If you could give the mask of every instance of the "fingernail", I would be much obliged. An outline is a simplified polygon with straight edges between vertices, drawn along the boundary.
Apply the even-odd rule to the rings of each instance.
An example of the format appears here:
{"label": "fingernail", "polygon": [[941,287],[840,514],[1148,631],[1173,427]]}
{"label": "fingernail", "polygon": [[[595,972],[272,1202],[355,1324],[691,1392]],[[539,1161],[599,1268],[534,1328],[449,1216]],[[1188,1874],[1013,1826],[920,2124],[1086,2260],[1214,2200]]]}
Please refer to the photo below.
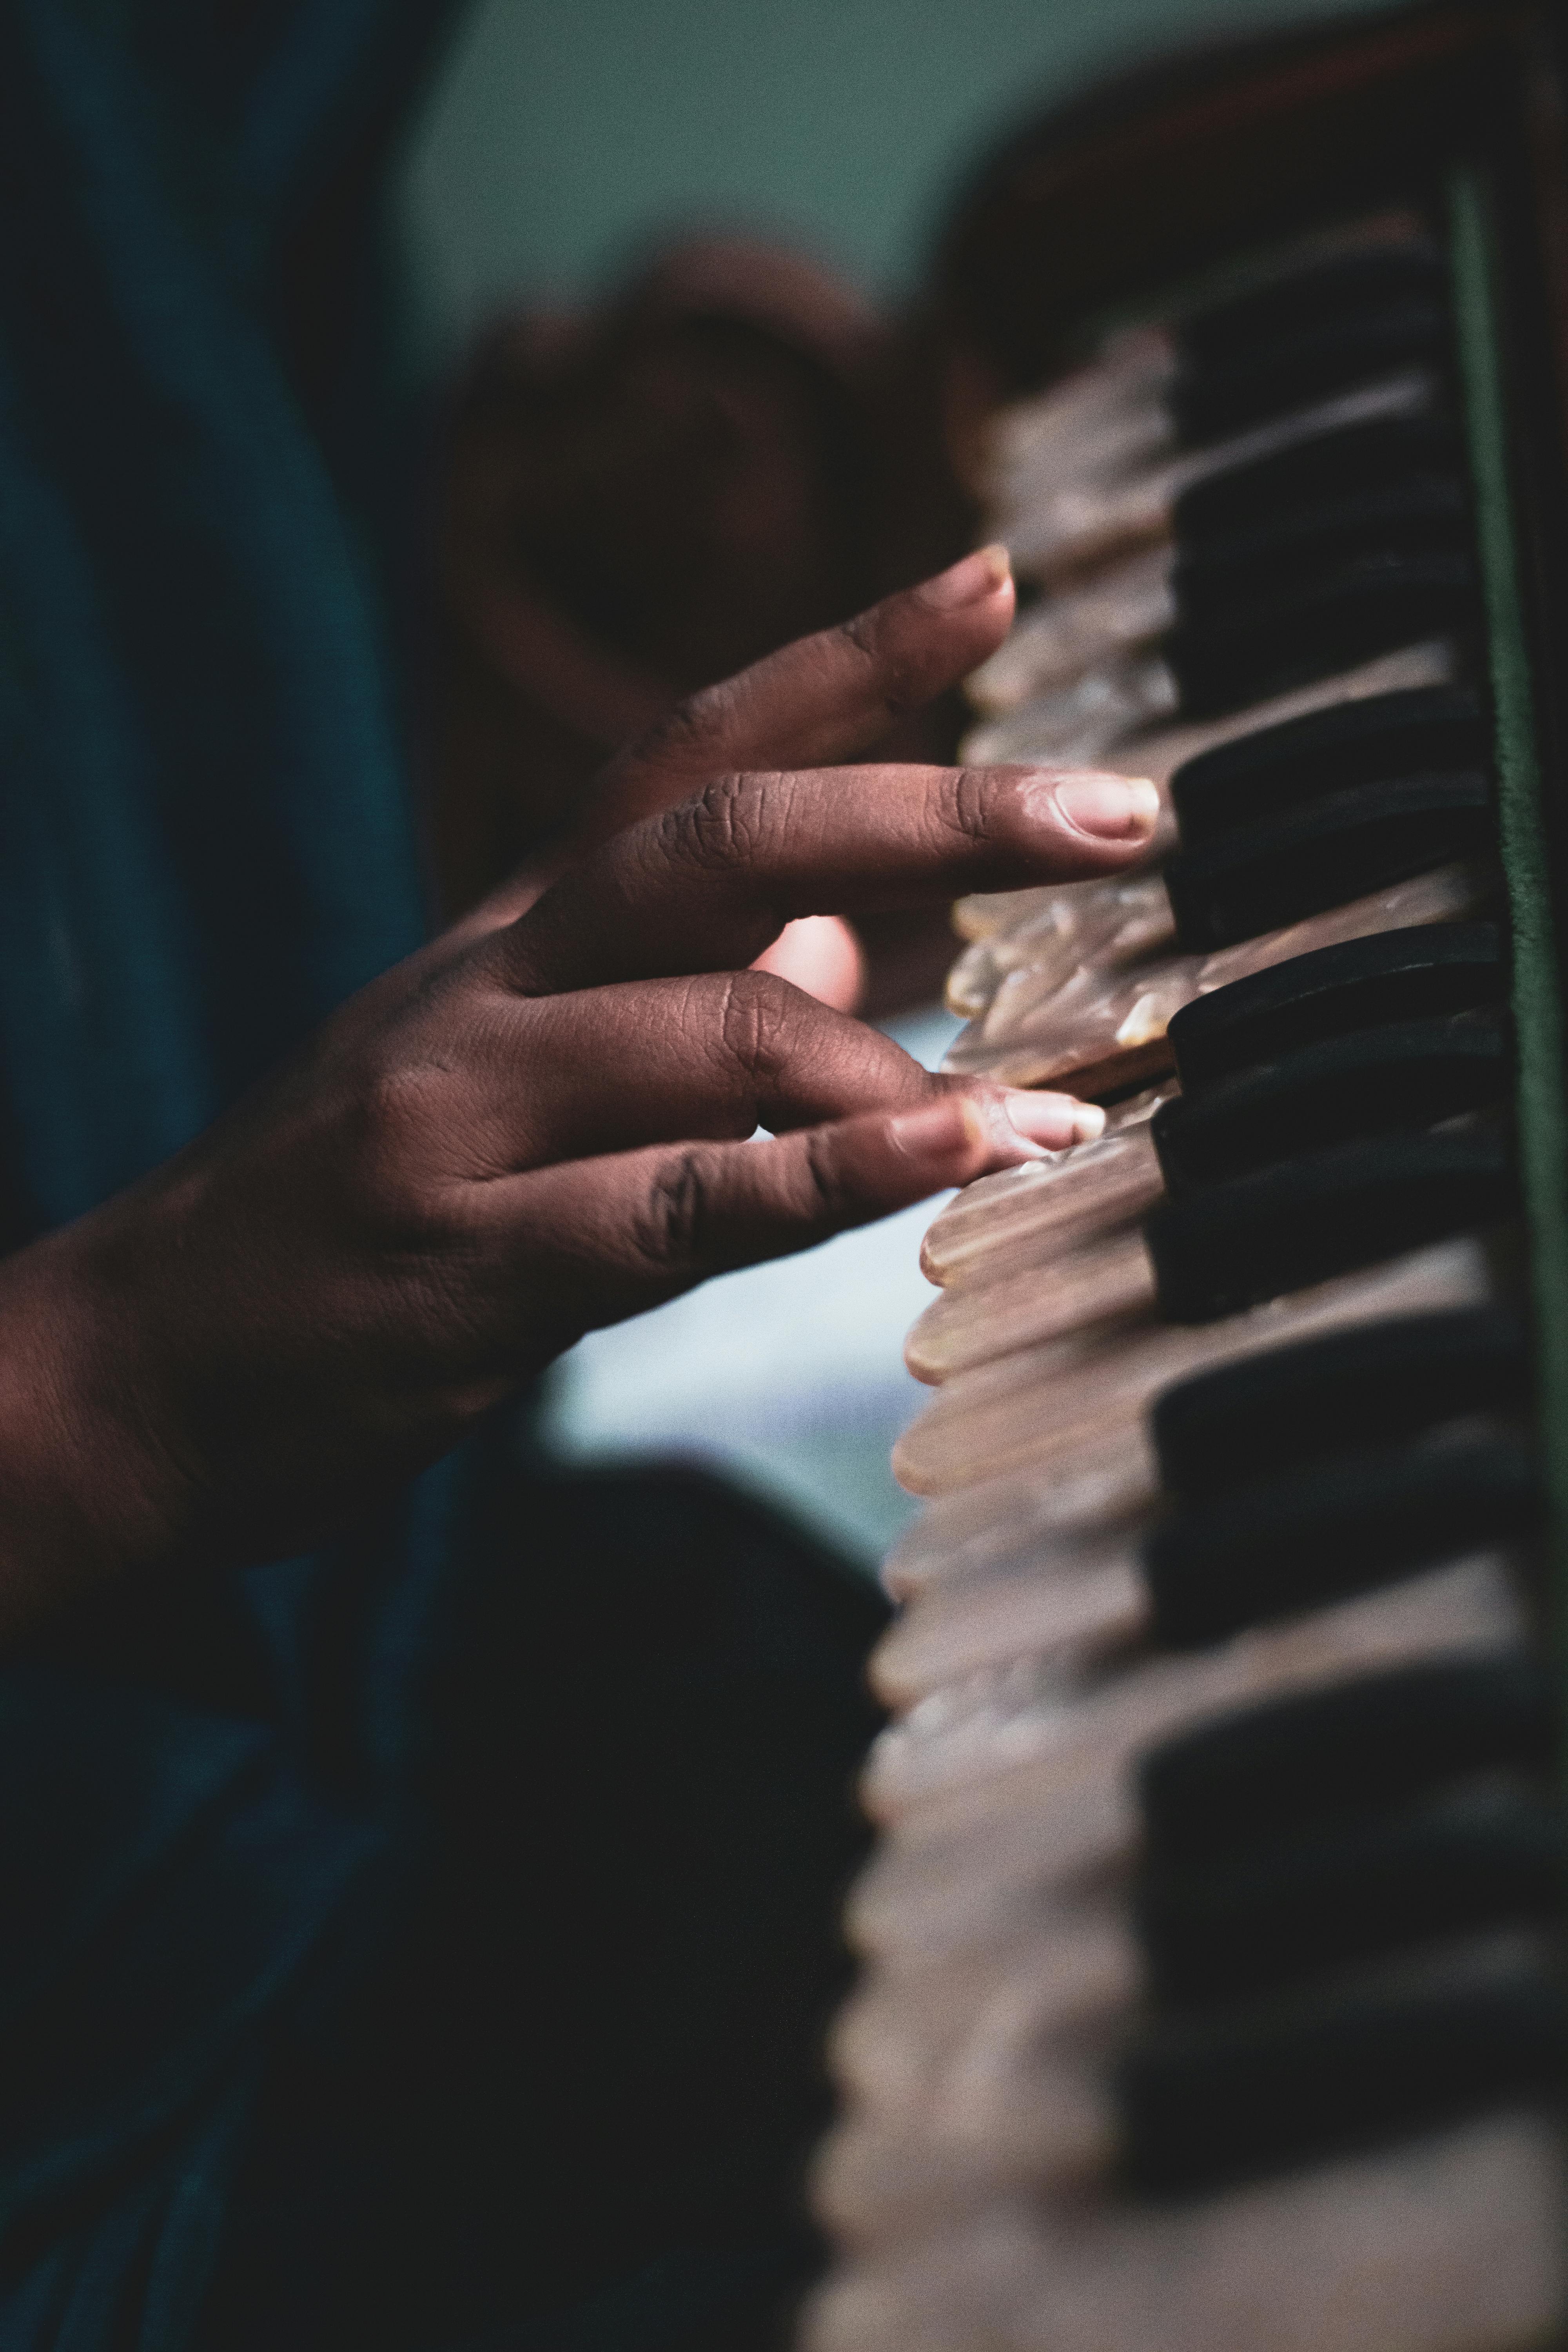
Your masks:
{"label": "fingernail", "polygon": [[1075,1140],[1081,1143],[1099,1139],[1104,1133],[1107,1123],[1107,1114],[1100,1106],[1079,1102],[1074,1108],[1074,1131]]}
{"label": "fingernail", "polygon": [[[1052,1150],[1062,1150],[1085,1139],[1079,1123],[1089,1108],[1066,1094],[1028,1089],[1006,1089],[1004,1099],[1007,1120],[1017,1133]],[[1103,1113],[1096,1113],[1102,1128]]]}
{"label": "fingernail", "polygon": [[954,611],[977,603],[997,593],[1010,578],[1010,558],[1006,547],[995,542],[968,555],[948,570],[923,583],[918,592],[922,602],[937,611]]}
{"label": "fingernail", "polygon": [[1074,829],[1097,838],[1114,840],[1143,839],[1152,833],[1162,807],[1157,788],[1150,780],[1100,773],[1081,773],[1056,781],[1053,796],[1058,812]]}

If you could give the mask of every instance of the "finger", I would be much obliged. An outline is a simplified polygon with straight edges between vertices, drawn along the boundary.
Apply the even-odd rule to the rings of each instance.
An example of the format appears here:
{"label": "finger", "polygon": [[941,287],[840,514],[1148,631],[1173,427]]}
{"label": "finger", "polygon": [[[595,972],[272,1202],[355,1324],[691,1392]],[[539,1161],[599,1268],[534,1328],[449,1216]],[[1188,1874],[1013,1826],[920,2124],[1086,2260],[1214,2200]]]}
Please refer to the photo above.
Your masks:
{"label": "finger", "polygon": [[[888,599],[836,628],[796,642],[736,677],[689,698],[607,763],[571,847],[576,852],[680,801],[718,772],[841,759],[876,740],[897,718],[945,690],[996,648],[1012,623],[1016,596],[1005,547],[981,549],[933,579]],[[525,910],[567,860],[560,848],[542,862],[508,877],[446,932],[430,960],[442,963]]]}
{"label": "finger", "polygon": [[792,644],[731,679],[692,697],[616,758],[603,773],[582,837],[595,842],[683,800],[716,774],[744,769],[813,766],[847,758],[876,741],[896,720],[953,685],[999,646],[1014,617],[1015,594],[1005,548],[982,548],[934,579],[887,599],[841,625]]}
{"label": "finger", "polygon": [[869,767],[724,777],[679,807],[622,834],[574,868],[485,950],[511,986],[529,992],[574,989],[616,980],[742,966],[756,959],[791,919],[939,902],[967,892],[1089,877],[1133,866],[1152,838],[1161,802],[1150,782],[1051,768]]}
{"label": "finger", "polygon": [[791,922],[752,962],[752,969],[776,974],[810,996],[842,1012],[854,1012],[863,1000],[866,984],[866,956],[858,940],[850,927],[834,916],[816,916]]}
{"label": "finger", "polygon": [[[465,1009],[465,1107],[443,1114],[454,1174],[495,1178],[545,1163],[679,1139],[746,1138],[760,1125],[777,1132],[880,1108],[914,1108],[963,1085],[928,1073],[889,1037],[816,1002],[773,975],[743,972],[603,989],[523,1003],[503,992]],[[1000,1099],[1017,1142],[1058,1150],[1098,1129],[1100,1115],[1060,1094],[1012,1093],[970,1085],[977,1097]]]}
{"label": "finger", "polygon": [[524,1232],[548,1231],[552,1248],[527,1268],[531,1343],[554,1352],[583,1332],[643,1311],[712,1276],[802,1250],[947,1188],[1021,1161],[1030,1154],[1003,1116],[998,1097],[955,1089],[910,1109],[873,1113],[757,1141],[702,1142],[632,1152],[531,1172],[495,1189],[492,1210]]}

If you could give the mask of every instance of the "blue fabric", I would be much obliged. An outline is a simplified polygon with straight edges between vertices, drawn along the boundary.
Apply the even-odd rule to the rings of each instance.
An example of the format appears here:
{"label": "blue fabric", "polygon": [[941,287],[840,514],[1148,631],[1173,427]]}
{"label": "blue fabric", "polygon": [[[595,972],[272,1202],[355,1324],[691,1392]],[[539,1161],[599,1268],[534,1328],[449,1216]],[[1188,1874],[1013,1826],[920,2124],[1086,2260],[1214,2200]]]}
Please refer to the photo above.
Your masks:
{"label": "blue fabric", "polygon": [[[278,348],[279,262],[345,149],[363,154],[413,80],[443,10],[430,0],[320,0],[295,7],[179,0],[11,0],[0,9],[0,1107],[6,1245],[79,1213],[178,1148],[345,995],[417,942],[426,917],[377,597]],[[450,1570],[462,1472],[448,1465],[331,1552],[231,1578],[184,1614],[168,1655],[80,1627],[0,1674],[0,2352],[178,2352],[195,2322],[274,2015],[313,1997],[365,1948],[407,1864],[407,1769],[420,1717],[419,1672]]]}

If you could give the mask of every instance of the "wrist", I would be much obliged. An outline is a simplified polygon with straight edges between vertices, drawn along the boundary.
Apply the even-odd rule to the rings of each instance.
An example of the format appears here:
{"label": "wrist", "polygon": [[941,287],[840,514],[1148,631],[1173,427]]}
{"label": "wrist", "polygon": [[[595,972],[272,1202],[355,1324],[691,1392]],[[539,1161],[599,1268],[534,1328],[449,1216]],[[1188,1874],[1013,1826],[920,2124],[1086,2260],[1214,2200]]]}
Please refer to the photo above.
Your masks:
{"label": "wrist", "polygon": [[0,1262],[0,1634],[18,1626],[99,1580],[173,1555],[190,1519],[193,1486],[161,1433],[155,1390],[123,1257],[114,1244],[111,1212],[99,1212]]}

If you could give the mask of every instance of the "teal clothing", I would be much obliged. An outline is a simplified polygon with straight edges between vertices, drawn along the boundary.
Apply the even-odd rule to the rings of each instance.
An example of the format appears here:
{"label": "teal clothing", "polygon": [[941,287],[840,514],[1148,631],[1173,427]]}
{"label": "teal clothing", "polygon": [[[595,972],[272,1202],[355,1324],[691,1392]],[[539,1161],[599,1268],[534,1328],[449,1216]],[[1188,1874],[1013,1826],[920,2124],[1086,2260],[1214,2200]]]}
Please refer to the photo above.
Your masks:
{"label": "teal clothing", "polygon": [[[596,2029],[574,2003],[592,1969],[561,1921],[594,1914],[583,1880],[626,1875],[622,1806],[584,1827],[559,1786],[537,1867],[540,1754],[504,1735],[532,1687],[534,1738],[583,1738],[562,1706],[593,1701],[541,1646],[595,1639],[598,1580],[638,1591],[653,1520],[664,1569],[685,1559],[726,1595],[688,1712],[755,1752],[757,1789],[772,1785],[755,1724],[818,1724],[833,1790],[773,1829],[777,1881],[816,1911],[854,1840],[838,1791],[868,1728],[854,1667],[876,1613],[784,1537],[699,1488],[574,1492],[518,1472],[498,1430],[378,1509],[330,1550],[230,1576],[166,1580],[75,1612],[0,1668],[0,2352],[241,2352],[245,2344],[403,2347],[739,2342],[799,2251],[761,2189],[703,2236],[701,2183],[655,2214],[629,2173],[585,2239],[545,2191],[538,2154],[570,2140],[579,2078],[538,2051],[586,2051]],[[417,943],[427,915],[387,643],[398,423],[384,404],[375,236],[378,166],[442,30],[437,0],[8,0],[0,8],[0,1246],[14,1246],[103,1199],[183,1144],[346,994]],[[566,1571],[577,1613],[505,1622],[510,1681],[475,1696],[504,1592],[557,1593]],[[643,1895],[643,1923],[729,1899],[694,1849]],[[579,1957],[535,2032],[516,2033],[518,1971],[569,1949]],[[679,2011],[693,1954],[679,1937],[640,1991],[654,2041]],[[703,2075],[675,2043],[635,2095],[637,2147],[676,2078]],[[614,1788],[649,1778],[613,1717],[601,1750]],[[483,1939],[510,1955],[509,1984],[465,1994]],[[791,1690],[789,1708],[734,1717],[726,1692]],[[679,1655],[652,1672],[679,1727]],[[600,2082],[588,2106],[614,2138],[615,2095]],[[703,2108],[702,2146],[725,2147],[723,2117]],[[793,2088],[775,2104],[784,2137],[799,2126]]]}

